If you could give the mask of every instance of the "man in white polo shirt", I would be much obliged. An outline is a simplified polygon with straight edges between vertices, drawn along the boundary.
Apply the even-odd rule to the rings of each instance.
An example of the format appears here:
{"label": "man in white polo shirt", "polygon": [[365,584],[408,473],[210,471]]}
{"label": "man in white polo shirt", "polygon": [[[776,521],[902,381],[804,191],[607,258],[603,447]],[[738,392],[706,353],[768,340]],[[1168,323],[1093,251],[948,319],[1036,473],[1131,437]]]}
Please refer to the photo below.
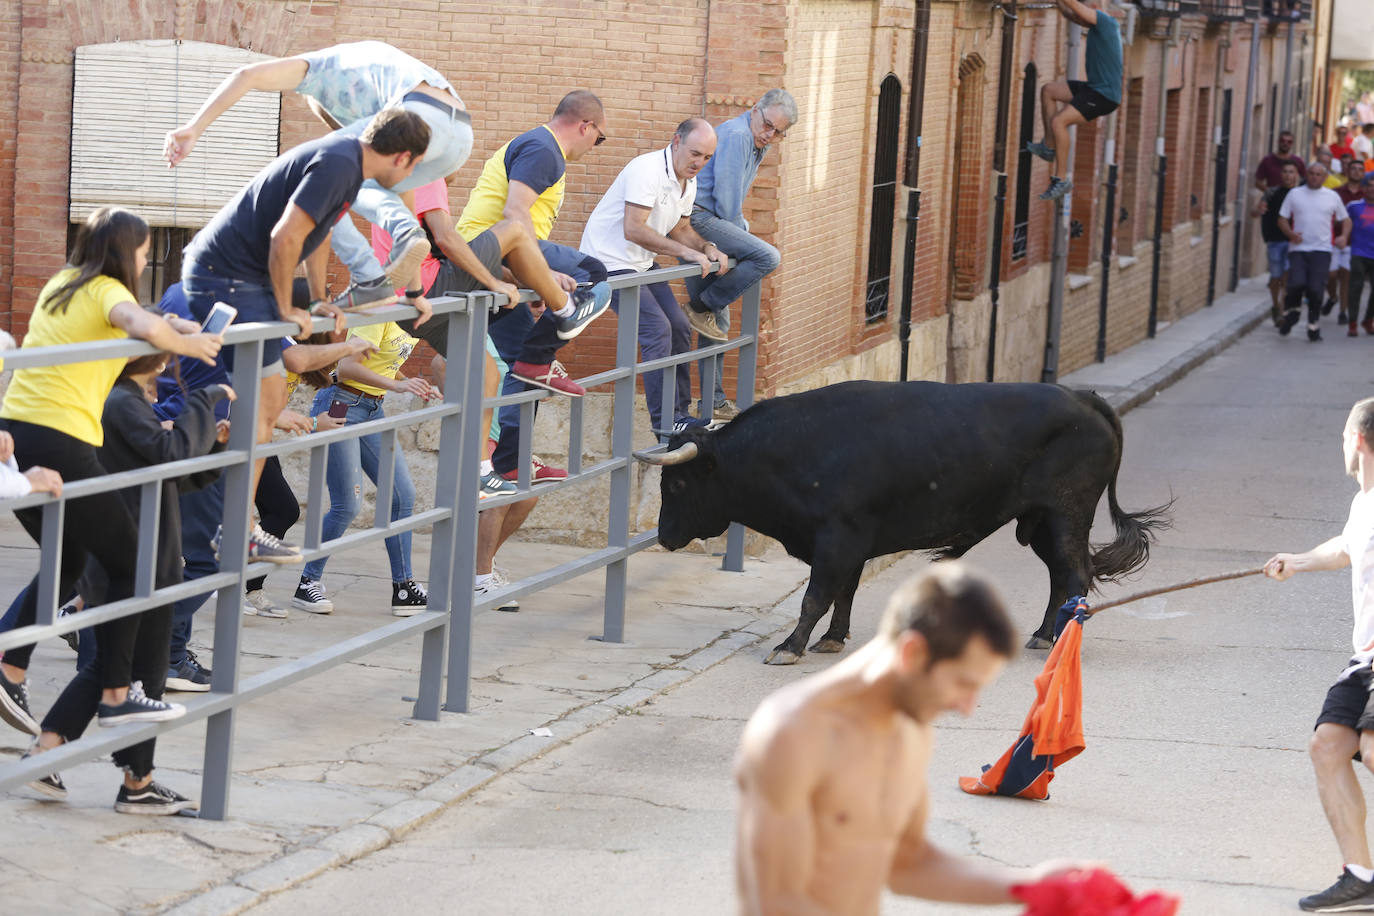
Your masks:
{"label": "man in white polo shirt", "polygon": [[[690,118],[679,125],[669,146],[631,159],[604,194],[585,225],[580,250],[604,263],[611,276],[654,270],[655,255],[665,255],[699,264],[704,278],[715,263],[723,274],[728,268],[728,256],[700,236],[689,224],[696,192],[696,175],[714,155],[717,140],[712,126],[701,118]],[[641,287],[638,334],[641,361],[645,362],[691,351],[691,328],[666,281]],[[688,415],[691,387],[688,364],[677,364],[674,414],[666,425],[661,418],[663,371],[646,372],[643,379],[648,409],[653,428],[658,431],[678,431],[707,425],[710,421]],[[611,307],[619,313],[619,290],[612,292]]]}
{"label": "man in white polo shirt", "polygon": [[[1279,327],[1280,334],[1287,335],[1298,322],[1304,293],[1308,299],[1308,340],[1321,341],[1319,322],[1322,299],[1331,265],[1333,247],[1346,248],[1352,225],[1340,197],[1332,190],[1323,186],[1328,172],[1320,162],[1314,162],[1307,168],[1306,183],[1292,189],[1285,198],[1279,212],[1279,229],[1289,238],[1289,265],[1286,301],[1287,313]],[[1333,241],[1333,221],[1341,227]]]}

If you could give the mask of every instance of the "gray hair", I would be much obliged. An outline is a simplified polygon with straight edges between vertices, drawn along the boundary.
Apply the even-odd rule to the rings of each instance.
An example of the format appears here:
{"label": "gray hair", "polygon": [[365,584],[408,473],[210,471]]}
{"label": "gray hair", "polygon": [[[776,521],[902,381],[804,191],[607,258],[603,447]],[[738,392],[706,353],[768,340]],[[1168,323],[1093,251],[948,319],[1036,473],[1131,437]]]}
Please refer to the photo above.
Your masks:
{"label": "gray hair", "polygon": [[790,125],[795,125],[798,118],[798,111],[796,103],[792,96],[787,91],[780,88],[768,89],[758,100],[755,106],[761,113],[767,109],[775,107],[780,108]]}

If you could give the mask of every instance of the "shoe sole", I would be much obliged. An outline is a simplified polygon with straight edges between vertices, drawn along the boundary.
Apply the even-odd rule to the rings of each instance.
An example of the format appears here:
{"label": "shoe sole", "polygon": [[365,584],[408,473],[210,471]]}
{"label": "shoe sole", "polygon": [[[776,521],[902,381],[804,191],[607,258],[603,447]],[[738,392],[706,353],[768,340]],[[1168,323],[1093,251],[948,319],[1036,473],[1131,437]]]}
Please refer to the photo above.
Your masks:
{"label": "shoe sole", "polygon": [[285,610],[279,609],[274,609],[271,611],[263,611],[252,606],[248,605],[243,605],[243,616],[255,616],[270,619],[286,619],[289,615]]}
{"label": "shoe sole", "polygon": [[415,269],[419,267],[431,249],[426,240],[416,239],[407,245],[405,253],[401,257],[391,261],[383,268],[389,283],[395,286],[404,286],[409,280]]}
{"label": "shoe sole", "polygon": [[303,563],[303,556],[297,552],[293,554],[271,555],[256,555],[250,554],[248,558],[250,562],[265,562],[277,565],[293,565]]}
{"label": "shoe sole", "polygon": [[15,729],[35,736],[39,735],[41,730],[37,721],[33,719],[32,715],[25,712],[4,690],[0,690],[0,718]]}
{"label": "shoe sole", "polygon": [[65,787],[61,788],[55,787],[37,780],[25,784],[27,787],[40,794],[48,798],[61,801],[67,800],[68,792]]}
{"label": "shoe sole", "polygon": [[530,377],[525,376],[512,372],[512,376],[517,379],[524,382],[567,397],[582,397],[585,392],[577,393],[558,388],[547,382]]}
{"label": "shoe sole", "polygon": [[178,677],[169,677],[165,683],[165,690],[177,692],[188,692],[192,693],[209,692],[211,689],[211,683],[202,683]]}
{"label": "shoe sole", "polygon": [[419,606],[421,607],[411,606],[399,607],[393,605],[391,609],[392,616],[403,618],[408,618],[427,611],[427,606]]}
{"label": "shoe sole", "polygon": [[157,816],[167,816],[174,815],[188,808],[195,807],[194,803],[189,801],[165,804],[134,803],[116,802],[113,809],[118,813],[132,815]]}
{"label": "shoe sole", "polygon": [[185,709],[161,711],[130,713],[117,716],[98,716],[98,725],[102,727],[112,727],[132,723],[148,723],[174,720],[185,715]]}
{"label": "shoe sole", "polygon": [[332,613],[334,609],[332,603],[323,606],[315,603],[306,602],[300,599],[293,598],[291,603],[293,607],[308,613],[323,615],[327,615]]}
{"label": "shoe sole", "polygon": [[728,335],[717,336],[719,335],[718,327],[713,325],[710,330],[699,324],[694,319],[698,316],[704,316],[709,317],[709,313],[700,313],[693,310],[689,307],[686,315],[689,325],[700,335],[717,342],[724,342],[728,340]]}
{"label": "shoe sole", "polygon": [[495,607],[494,610],[506,613],[515,613],[519,611],[520,607],[518,602],[508,602],[510,603]]}

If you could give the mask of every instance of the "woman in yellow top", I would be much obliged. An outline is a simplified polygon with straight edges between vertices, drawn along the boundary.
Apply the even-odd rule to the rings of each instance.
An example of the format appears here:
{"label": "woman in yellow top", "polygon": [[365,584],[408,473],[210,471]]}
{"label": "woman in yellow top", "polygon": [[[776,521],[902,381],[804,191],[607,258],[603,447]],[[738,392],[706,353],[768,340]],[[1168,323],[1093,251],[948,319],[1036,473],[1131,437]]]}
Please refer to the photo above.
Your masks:
{"label": "woman in yellow top", "polygon": [[[132,291],[147,262],[150,230],[141,217],[120,208],[103,208],[90,215],[79,230],[67,265],[46,284],[37,301],[22,348],[139,337],[163,351],[193,356],[212,364],[221,346],[221,336],[203,334],[193,322],[163,319],[139,307]],[[126,359],[121,357],[16,370],[0,410],[0,426],[12,435],[15,457],[21,469],[39,465],[56,470],[67,483],[106,474],[95,452],[103,443],[102,410]],[[58,595],[70,595],[89,554],[108,574],[109,586],[102,605],[132,596],[138,539],[136,523],[117,491],[69,501],[65,507]],[[130,677],[137,617],[124,617],[95,626],[102,659],[100,678],[102,693],[98,714],[101,726],[136,721],[158,721],[184,713],[184,708],[149,699],[131,686]],[[32,645],[6,651],[0,667],[0,716],[16,727],[38,735],[38,727],[28,710],[26,676]],[[14,513],[35,542],[42,544],[42,509],[29,507]],[[35,575],[19,610],[18,627],[34,624],[39,580]]]}
{"label": "woman in yellow top", "polygon": [[[408,392],[427,400],[440,395],[424,378],[407,378],[399,372],[418,341],[392,321],[355,328],[350,336],[367,340],[374,349],[369,354],[344,357],[337,366],[337,384],[318,393],[310,411],[316,416],[327,413],[344,416],[346,426],[384,417],[383,401],[386,391]],[[376,484],[380,462],[381,434],[372,434],[335,443],[328,446],[327,473],[330,507],[323,521],[322,538],[327,542],[343,535],[360,508],[360,474],[364,474]],[[427,591],[414,581],[411,563],[411,533],[407,531],[384,539],[393,580],[392,615],[403,617],[411,616],[427,608]],[[327,556],[307,562],[291,606],[312,613],[330,613],[333,607],[320,582]],[[390,518],[393,522],[412,515],[415,492],[403,453],[398,450],[394,467]]]}

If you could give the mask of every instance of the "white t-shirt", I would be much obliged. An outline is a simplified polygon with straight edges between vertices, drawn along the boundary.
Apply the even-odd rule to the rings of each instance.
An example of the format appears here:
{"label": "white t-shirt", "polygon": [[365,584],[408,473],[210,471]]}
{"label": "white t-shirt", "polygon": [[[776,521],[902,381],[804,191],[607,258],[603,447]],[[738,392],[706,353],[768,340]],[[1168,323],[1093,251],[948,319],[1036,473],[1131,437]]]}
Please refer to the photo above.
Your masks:
{"label": "white t-shirt", "polygon": [[1357,160],[1368,159],[1374,157],[1374,141],[1360,133],[1352,141],[1350,145],[1354,153]]}
{"label": "white t-shirt", "polygon": [[1293,230],[1301,235],[1302,243],[1290,243],[1290,252],[1323,251],[1332,252],[1333,226],[1331,222],[1347,220],[1347,213],[1341,200],[1334,190],[1323,187],[1313,189],[1303,184],[1292,189],[1286,197],[1279,211],[1279,217],[1289,219]]}
{"label": "white t-shirt", "polygon": [[1374,650],[1362,651],[1374,638],[1374,491],[1368,492],[1360,491],[1352,501],[1349,516],[1342,533],[1342,543],[1351,563],[1354,624],[1352,640],[1355,660],[1367,663],[1374,657]]}
{"label": "white t-shirt", "polygon": [[623,228],[626,203],[650,208],[646,225],[665,236],[684,217],[690,217],[696,193],[696,178],[681,181],[673,170],[670,147],[637,156],[625,166],[600,200],[586,223],[580,244],[580,251],[599,259],[609,271],[622,270],[646,271],[653,265],[654,253],[626,239]]}

